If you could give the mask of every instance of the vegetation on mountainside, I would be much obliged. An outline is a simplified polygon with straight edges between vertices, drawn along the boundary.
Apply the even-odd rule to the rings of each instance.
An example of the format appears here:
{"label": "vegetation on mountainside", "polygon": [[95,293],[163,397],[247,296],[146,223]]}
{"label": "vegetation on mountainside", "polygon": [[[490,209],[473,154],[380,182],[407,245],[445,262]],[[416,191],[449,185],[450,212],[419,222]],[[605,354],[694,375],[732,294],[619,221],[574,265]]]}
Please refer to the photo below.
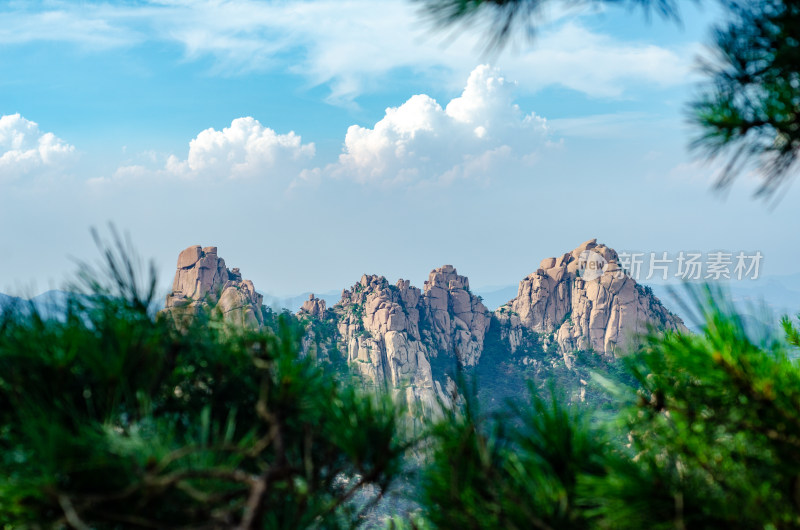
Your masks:
{"label": "vegetation on mountainside", "polygon": [[[513,352],[509,352],[509,340],[504,335],[512,330],[494,315],[484,341],[484,347],[477,367],[465,372],[465,376],[478,378],[477,393],[481,405],[490,411],[506,408],[507,400],[527,395],[531,383],[537,394],[546,395],[553,385],[560,390],[561,398],[569,402],[583,402],[594,408],[615,407],[614,399],[598,381],[595,375],[601,375],[603,379],[630,385],[636,382],[621,363],[617,363],[592,351],[575,351],[566,355],[560,352],[552,333],[544,336],[523,328],[517,328],[520,335],[519,345]],[[571,315],[567,314],[563,321],[568,321]]]}
{"label": "vegetation on mountainside", "polygon": [[[510,399],[506,407],[486,406],[465,371],[457,406],[415,428],[417,439],[409,438],[403,414],[386,396],[363,393],[310,358],[298,355],[301,326],[268,311],[269,330],[256,332],[227,327],[219,319],[199,317],[188,329],[178,330],[171,319],[159,318],[153,311],[154,282],[144,282],[121,248],[106,253],[106,276],[94,268],[83,273],[85,295],[71,299],[60,318],[45,318],[32,308],[11,308],[0,319],[0,524],[7,528],[352,528],[389,511],[385,524],[392,528],[799,528],[800,522],[800,371],[793,348],[800,346],[800,332],[789,318],[783,321],[786,338],[751,339],[741,319],[717,292],[693,291],[706,322],[702,334],[652,333],[643,348],[611,366],[589,353],[576,354],[577,377],[554,363],[549,381],[544,370],[527,382],[528,399]],[[588,378],[586,403],[573,399],[570,377]],[[537,349],[518,353],[544,362],[555,353]],[[489,335],[485,359],[503,360]],[[386,491],[392,491],[394,502],[372,509]]]}
{"label": "vegetation on mountainside", "polygon": [[428,518],[439,528],[721,528],[799,528],[800,520],[800,369],[789,348],[800,344],[800,334],[789,319],[783,320],[789,341],[776,338],[755,343],[748,335],[742,321],[719,293],[692,292],[706,319],[701,335],[673,333],[650,335],[644,348],[621,362],[636,384],[629,386],[595,375],[617,402],[617,412],[600,415],[593,409],[569,404],[554,391],[545,399],[532,385],[529,403],[511,406],[510,413],[480,414],[478,404],[468,401],[463,411],[453,415],[433,430],[436,452],[432,463],[426,468],[425,499]]}

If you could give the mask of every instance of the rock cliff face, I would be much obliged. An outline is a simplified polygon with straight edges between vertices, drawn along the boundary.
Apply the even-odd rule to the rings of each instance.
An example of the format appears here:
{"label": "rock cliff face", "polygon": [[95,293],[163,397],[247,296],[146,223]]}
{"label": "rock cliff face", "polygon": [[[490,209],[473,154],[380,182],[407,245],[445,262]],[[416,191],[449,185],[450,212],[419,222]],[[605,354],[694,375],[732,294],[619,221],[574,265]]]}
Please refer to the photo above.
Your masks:
{"label": "rock cliff face", "polygon": [[[538,269],[520,282],[517,296],[492,314],[469,289],[469,280],[449,264],[432,270],[422,290],[401,279],[393,285],[382,276],[364,274],[358,283],[342,292],[341,300],[331,308],[312,294],[296,315],[305,332],[301,350],[321,362],[328,362],[357,373],[366,386],[389,390],[407,402],[412,410],[437,411],[439,400],[447,404],[451,396],[452,384],[445,372],[456,363],[489,375],[491,387],[517,392],[508,377],[524,380],[531,370],[545,378],[565,369],[572,375],[577,350],[599,355],[592,359],[611,359],[635,343],[637,333],[645,332],[649,323],[661,329],[685,330],[682,321],[668,311],[647,289],[640,286],[619,267],[619,257],[614,250],[591,239],[569,253],[543,260]],[[262,298],[249,280],[244,280],[237,269],[229,270],[215,247],[191,246],[180,253],[172,292],[167,298],[165,311],[178,321],[205,311],[219,311],[227,321],[256,328],[265,326]],[[586,383],[579,377],[579,395],[582,400]]]}
{"label": "rock cliff face", "polygon": [[619,258],[617,252],[593,239],[584,243],[572,251],[557,257],[544,259],[538,269],[520,282],[517,296],[494,313],[503,325],[512,350],[519,346],[522,328],[535,332],[546,341],[555,341],[563,354],[578,350],[590,350],[611,358],[635,344],[637,335],[646,332],[648,323],[660,329],[687,330],[681,320],[667,310],[651,292],[636,283],[619,265]]}
{"label": "rock cliff face", "polygon": [[[423,291],[402,279],[392,286],[383,276],[363,275],[359,283],[343,291],[341,301],[332,308],[338,331],[340,347],[349,362],[365,380],[377,386],[385,386],[404,393],[409,405],[419,404],[424,409],[435,410],[437,397],[447,401],[442,385],[448,386],[446,374],[433,374],[431,359],[441,357],[456,359],[464,366],[476,366],[482,352],[484,338],[490,323],[490,314],[477,297],[470,293],[468,278],[458,275],[454,267],[446,265],[431,271]],[[310,305],[300,311],[310,313],[312,309]]]}
{"label": "rock cliff face", "polygon": [[331,351],[335,349],[334,343],[336,338],[328,331],[333,318],[331,311],[327,309],[325,300],[316,298],[314,294],[310,294],[309,299],[305,301],[297,314],[298,319],[305,330],[301,343],[301,354],[311,356],[319,361],[332,362],[336,359],[331,357]]}
{"label": "rock cliff face", "polygon": [[368,382],[378,387],[386,387],[405,394],[405,398],[410,406],[418,402],[429,409],[435,406],[436,385],[433,379],[429,360],[430,352],[421,339],[419,323],[420,319],[419,306],[421,292],[408,281],[400,279],[394,286],[381,276],[364,275],[359,282],[349,289],[343,291],[341,301],[332,308],[337,326],[340,346],[351,366]]}
{"label": "rock cliff face", "polygon": [[260,327],[263,323],[263,315],[261,309],[263,298],[255,289],[251,280],[243,280],[238,268],[228,270],[224,260],[217,255],[217,247],[202,247],[195,245],[187,248],[179,254],[172,292],[167,297],[164,311],[176,319],[190,318],[203,311],[219,310],[225,319],[234,323],[255,328]]}
{"label": "rock cliff face", "polygon": [[425,330],[427,341],[433,348],[434,356],[439,352],[455,355],[464,366],[475,366],[483,349],[484,338],[490,323],[490,313],[479,299],[469,291],[469,281],[467,277],[458,275],[456,270],[451,264],[432,270],[424,286],[424,294],[422,300],[422,308],[430,328]]}

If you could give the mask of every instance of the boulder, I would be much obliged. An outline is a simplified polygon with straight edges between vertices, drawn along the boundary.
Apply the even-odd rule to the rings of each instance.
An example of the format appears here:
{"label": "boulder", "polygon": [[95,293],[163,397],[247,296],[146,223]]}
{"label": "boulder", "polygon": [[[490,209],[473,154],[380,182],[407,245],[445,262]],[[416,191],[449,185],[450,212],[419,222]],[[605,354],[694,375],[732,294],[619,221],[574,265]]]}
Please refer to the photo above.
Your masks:
{"label": "boulder", "polygon": [[177,268],[179,269],[192,267],[202,256],[202,251],[200,245],[196,245],[187,248],[180,253],[178,259]]}

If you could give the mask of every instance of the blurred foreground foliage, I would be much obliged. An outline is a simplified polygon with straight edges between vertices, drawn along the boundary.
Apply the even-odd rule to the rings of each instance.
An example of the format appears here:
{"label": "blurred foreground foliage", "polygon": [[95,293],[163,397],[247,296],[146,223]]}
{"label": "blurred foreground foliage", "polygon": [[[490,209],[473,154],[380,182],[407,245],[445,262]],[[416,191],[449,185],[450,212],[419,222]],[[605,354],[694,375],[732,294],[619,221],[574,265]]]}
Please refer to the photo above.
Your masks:
{"label": "blurred foreground foliage", "polygon": [[644,348],[619,361],[638,384],[626,385],[597,374],[596,378],[618,402],[617,412],[605,415],[597,408],[565,403],[555,388],[545,397],[532,390],[528,403],[511,405],[505,414],[481,415],[478,403],[469,401],[433,430],[435,452],[431,464],[426,468],[423,499],[428,520],[437,528],[537,528],[662,529],[713,528],[800,528],[800,372],[794,348],[800,345],[800,333],[787,317],[782,322],[787,338],[752,340],[744,323],[721,293],[708,288],[689,291],[706,321],[701,334],[651,333]]}
{"label": "blurred foreground foliage", "polygon": [[[182,331],[154,311],[154,280],[135,266],[125,245],[108,246],[102,267],[85,266],[79,279],[84,293],[69,300],[58,317],[44,317],[33,307],[11,307],[0,318],[0,524],[7,528],[349,528],[365,524],[390,528],[587,528],[610,529],[673,528],[800,528],[800,369],[793,354],[800,345],[800,333],[788,317],[782,323],[786,337],[755,340],[725,298],[709,289],[692,291],[705,322],[702,334],[651,333],[643,349],[621,360],[619,369],[593,376],[617,407],[568,402],[554,385],[544,390],[531,383],[528,399],[510,401],[506,408],[484,412],[475,392],[462,384],[458,406],[427,420],[423,439],[409,439],[403,414],[389,396],[370,395],[349,385],[347,375],[331,371],[297,352],[302,330],[288,317],[270,314],[267,330],[256,332],[227,327],[220,319],[199,317]],[[398,511],[390,505],[375,510],[384,493],[399,482],[401,495],[417,507]]]}
{"label": "blurred foreground foliage", "polygon": [[[274,317],[268,330],[259,332],[228,328],[218,319],[196,319],[189,329],[177,330],[170,319],[154,315],[154,280],[143,281],[124,247],[108,247],[102,268],[85,267],[80,278],[85,294],[69,299],[61,317],[44,319],[33,306],[7,309],[0,322],[0,522],[9,528],[349,528],[397,475],[404,451],[397,412],[389,397],[365,396],[326,373],[310,359],[298,356],[299,330],[283,316]],[[359,493],[363,506],[351,501]]]}

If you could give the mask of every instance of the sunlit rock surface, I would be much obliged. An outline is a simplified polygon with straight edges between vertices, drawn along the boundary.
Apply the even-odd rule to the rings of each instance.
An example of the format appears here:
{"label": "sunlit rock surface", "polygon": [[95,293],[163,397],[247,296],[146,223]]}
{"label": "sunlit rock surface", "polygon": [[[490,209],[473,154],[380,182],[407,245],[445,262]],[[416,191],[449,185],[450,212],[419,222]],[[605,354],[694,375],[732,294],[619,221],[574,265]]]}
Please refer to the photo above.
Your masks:
{"label": "sunlit rock surface", "polygon": [[217,247],[204,247],[197,245],[186,248],[181,252],[178,258],[172,293],[167,295],[164,312],[177,319],[190,318],[202,311],[219,311],[225,320],[253,328],[257,328],[263,325],[262,303],[264,298],[256,291],[252,281],[243,279],[238,268],[230,270],[226,267],[225,261],[217,255]]}
{"label": "sunlit rock surface", "polygon": [[[648,325],[663,330],[686,330],[682,320],[668,311],[649,289],[641,286],[620,267],[618,253],[612,249],[591,239],[568,253],[542,260],[538,269],[520,282],[517,296],[494,312],[498,319],[504,323],[511,349],[516,348],[519,343],[522,328],[535,332],[547,340],[555,341],[561,351],[590,350],[600,355],[614,356],[636,346],[639,336],[648,331]],[[587,265],[600,264],[602,268],[587,267]]]}

